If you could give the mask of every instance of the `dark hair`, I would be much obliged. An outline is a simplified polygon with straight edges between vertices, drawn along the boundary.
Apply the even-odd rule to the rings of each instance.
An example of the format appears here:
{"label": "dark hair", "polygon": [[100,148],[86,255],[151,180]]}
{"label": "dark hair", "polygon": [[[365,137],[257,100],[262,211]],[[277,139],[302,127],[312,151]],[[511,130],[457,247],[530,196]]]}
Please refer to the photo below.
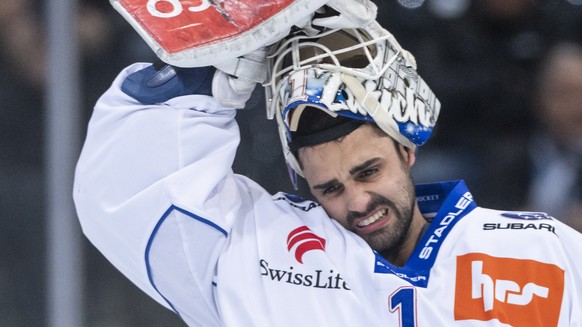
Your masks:
{"label": "dark hair", "polygon": [[332,141],[339,141],[362,125],[369,125],[374,127],[374,131],[380,136],[389,136],[374,123],[362,121],[342,116],[338,116],[334,117],[320,109],[309,107],[302,112],[296,131],[291,132],[292,139],[289,143],[290,150],[298,160],[298,152],[300,148],[326,143]]}
{"label": "dark hair", "polygon": [[[338,139],[347,135],[363,124],[364,122],[341,116],[334,117],[320,109],[312,107],[307,107],[301,112],[301,116],[298,123],[296,131],[291,131],[291,141],[289,144],[290,149],[295,155],[299,148],[307,146],[311,146],[324,143]],[[293,112],[290,114],[295,114],[298,112]]]}

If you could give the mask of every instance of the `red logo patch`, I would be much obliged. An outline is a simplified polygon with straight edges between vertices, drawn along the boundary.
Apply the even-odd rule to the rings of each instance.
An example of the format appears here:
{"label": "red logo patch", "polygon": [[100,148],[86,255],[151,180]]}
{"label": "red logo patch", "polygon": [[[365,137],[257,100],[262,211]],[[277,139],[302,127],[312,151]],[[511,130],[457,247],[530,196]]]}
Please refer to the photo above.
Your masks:
{"label": "red logo patch", "polygon": [[289,233],[287,241],[287,248],[290,253],[295,246],[295,258],[299,263],[303,263],[302,260],[303,255],[308,251],[317,250],[325,251],[325,245],[326,241],[322,238],[313,233],[307,226],[302,226],[295,229]]}
{"label": "red logo patch", "polygon": [[232,0],[218,1],[202,0],[194,1],[172,0],[115,0],[113,5],[126,19],[149,35],[168,53],[175,53],[207,44],[215,43],[245,33],[293,4],[294,0]]}

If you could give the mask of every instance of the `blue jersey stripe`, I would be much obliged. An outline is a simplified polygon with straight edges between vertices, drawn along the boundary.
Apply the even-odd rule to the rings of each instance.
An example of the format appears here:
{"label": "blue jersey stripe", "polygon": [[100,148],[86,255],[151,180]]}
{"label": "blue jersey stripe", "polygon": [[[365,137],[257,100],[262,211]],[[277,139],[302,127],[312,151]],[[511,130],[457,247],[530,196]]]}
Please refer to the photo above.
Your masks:
{"label": "blue jersey stripe", "polygon": [[403,267],[396,267],[383,258],[380,254],[375,252],[376,258],[375,273],[394,274],[416,286],[427,287],[431,271],[440,248],[447,236],[454,226],[458,222],[467,214],[477,207],[470,192],[463,181],[453,181],[440,183],[417,185],[416,189],[419,200],[419,206],[423,214],[437,212],[428,229],[415,248],[411,256]]}
{"label": "blue jersey stripe", "polygon": [[227,231],[218,225],[211,221],[207,219],[201,217],[182,208],[172,205],[164,212],[164,213],[157,223],[153,230],[147,243],[144,257],[145,261],[148,278],[151,284],[156,291],[166,302],[177,315],[180,316],[179,312],[175,308],[173,304],[159,291],[153,279],[149,256],[152,244],[159,229],[169,215],[175,210],[185,215],[203,223],[215,229],[221,233],[226,237],[228,236]]}

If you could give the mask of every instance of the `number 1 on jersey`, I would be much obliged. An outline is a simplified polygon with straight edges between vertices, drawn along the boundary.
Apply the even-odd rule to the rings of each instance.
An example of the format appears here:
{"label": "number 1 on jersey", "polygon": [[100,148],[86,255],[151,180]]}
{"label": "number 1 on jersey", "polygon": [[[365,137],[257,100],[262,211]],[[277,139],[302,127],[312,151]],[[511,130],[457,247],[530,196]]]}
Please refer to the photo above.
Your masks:
{"label": "number 1 on jersey", "polygon": [[416,318],[416,291],[414,287],[401,287],[389,296],[388,303],[390,312],[393,313],[397,312],[399,315],[400,327],[417,327]]}

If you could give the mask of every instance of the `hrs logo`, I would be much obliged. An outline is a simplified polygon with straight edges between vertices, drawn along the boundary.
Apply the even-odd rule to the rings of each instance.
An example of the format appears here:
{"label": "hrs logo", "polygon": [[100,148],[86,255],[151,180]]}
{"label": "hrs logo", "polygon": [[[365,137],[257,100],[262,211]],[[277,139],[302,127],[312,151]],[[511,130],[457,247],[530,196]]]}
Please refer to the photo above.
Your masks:
{"label": "hrs logo", "polygon": [[457,257],[457,262],[454,315],[456,320],[476,320],[487,321],[496,319],[503,323],[513,326],[541,327],[558,325],[564,287],[564,271],[557,266],[532,260],[495,257],[480,253],[469,253]]}

